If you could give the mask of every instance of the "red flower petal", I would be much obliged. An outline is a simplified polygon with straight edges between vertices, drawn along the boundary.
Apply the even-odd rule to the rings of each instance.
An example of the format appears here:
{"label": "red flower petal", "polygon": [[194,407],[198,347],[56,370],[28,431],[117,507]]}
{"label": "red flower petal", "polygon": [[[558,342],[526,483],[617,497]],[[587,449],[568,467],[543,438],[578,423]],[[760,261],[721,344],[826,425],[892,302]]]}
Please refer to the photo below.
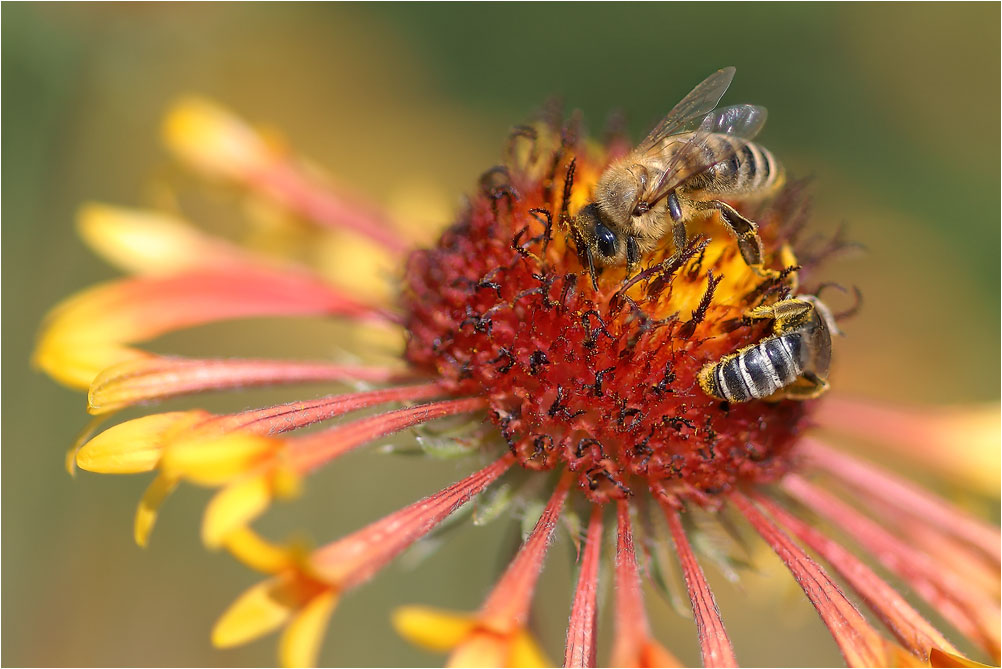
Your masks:
{"label": "red flower petal", "polygon": [[726,632],[710,587],[688,541],[676,510],[660,498],[683,571],[697,626],[701,649],[701,655],[704,667],[738,667],[731,642]]}
{"label": "red flower petal", "polygon": [[387,368],[337,365],[328,363],[243,359],[198,359],[162,356],[152,356],[115,365],[98,375],[91,385],[88,396],[89,412],[98,414],[149,401],[212,390],[321,381],[355,380],[374,381],[386,381],[401,375],[400,371]]}
{"label": "red flower petal", "polygon": [[729,495],[732,502],[783,561],[805,593],[830,631],[847,663],[853,667],[887,666],[888,662],[884,650],[884,642],[821,567],[812,560],[741,493],[735,491]]}
{"label": "red flower petal", "polygon": [[310,558],[310,564],[325,580],[345,589],[360,585],[369,579],[391,560],[415,541],[428,532],[498,478],[514,463],[512,454],[507,454],[494,463],[433,495],[412,504],[356,532],[315,551]]}
{"label": "red flower petal", "polygon": [[908,604],[906,600],[869,568],[837,542],[823,534],[764,495],[753,494],[754,500],[779,522],[824,559],[844,578],[901,643],[907,649],[923,660],[928,661],[930,649],[937,648],[953,653],[959,652],[936,629]]}
{"label": "red flower petal", "polygon": [[580,571],[566,637],[564,667],[596,667],[596,644],[598,571],[601,548],[603,506],[593,505],[583,553],[581,560]]}

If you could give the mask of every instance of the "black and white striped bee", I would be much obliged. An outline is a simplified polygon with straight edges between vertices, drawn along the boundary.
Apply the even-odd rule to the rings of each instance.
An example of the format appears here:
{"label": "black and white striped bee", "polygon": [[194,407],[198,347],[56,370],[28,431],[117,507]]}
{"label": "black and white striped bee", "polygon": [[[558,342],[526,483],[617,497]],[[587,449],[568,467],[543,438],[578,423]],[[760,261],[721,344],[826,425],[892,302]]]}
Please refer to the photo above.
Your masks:
{"label": "black and white striped bee", "polygon": [[825,392],[829,386],[827,379],[831,357],[831,333],[842,335],[831,312],[816,296],[797,296],[766,306],[760,306],[748,312],[748,318],[773,319],[773,334],[703,367],[698,378],[700,386],[709,396],[735,403],[765,398],[806,400],[816,398]]}

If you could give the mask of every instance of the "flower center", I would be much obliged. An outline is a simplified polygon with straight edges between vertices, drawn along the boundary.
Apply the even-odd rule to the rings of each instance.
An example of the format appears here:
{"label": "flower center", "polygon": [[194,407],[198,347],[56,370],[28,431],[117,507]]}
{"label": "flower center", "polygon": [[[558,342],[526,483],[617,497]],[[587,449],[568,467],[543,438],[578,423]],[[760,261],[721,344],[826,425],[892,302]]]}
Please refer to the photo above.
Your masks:
{"label": "flower center", "polygon": [[[726,404],[705,394],[696,379],[702,367],[770,334],[769,324],[743,319],[748,308],[775,301],[789,288],[783,279],[759,278],[742,260],[734,240],[716,218],[688,225],[688,243],[676,252],[669,240],[644,258],[628,281],[624,269],[606,269],[595,290],[571,239],[571,217],[590,199],[591,189],[610,157],[590,160],[591,151],[563,146],[550,152],[537,150],[545,136],[533,139],[531,148],[482,178],[482,189],[458,222],[445,232],[434,248],[413,253],[407,264],[404,297],[409,335],[407,358],[413,365],[445,378],[454,392],[487,396],[492,420],[524,468],[544,470],[563,464],[578,474],[578,483],[595,502],[628,496],[639,486],[657,486],[688,495],[715,494],[741,481],[771,480],[789,469],[788,451],[804,422],[805,403],[791,401]],[[781,213],[774,210],[759,217],[767,259],[782,267]]]}

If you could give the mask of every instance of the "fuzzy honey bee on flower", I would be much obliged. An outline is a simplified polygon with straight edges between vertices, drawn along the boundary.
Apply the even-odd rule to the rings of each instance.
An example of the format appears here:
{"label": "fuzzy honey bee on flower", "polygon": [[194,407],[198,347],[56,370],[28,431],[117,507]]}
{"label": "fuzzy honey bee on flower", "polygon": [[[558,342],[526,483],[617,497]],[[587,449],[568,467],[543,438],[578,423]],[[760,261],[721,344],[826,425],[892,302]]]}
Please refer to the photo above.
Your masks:
{"label": "fuzzy honey bee on flower", "polygon": [[628,274],[644,255],[660,245],[670,228],[676,252],[685,247],[687,222],[715,211],[736,236],[743,259],[751,267],[759,271],[764,257],[756,225],[723,199],[739,199],[745,202],[760,201],[777,193],[785,181],[785,172],[771,152],[751,141],[763,127],[767,114],[763,107],[745,104],[715,109],[734,77],[735,68],[729,66],[714,73],[693,89],[629,154],[608,166],[595,185],[595,201],[582,209],[573,226],[594,282],[597,267],[626,264]]}
{"label": "fuzzy honey bee on flower", "polygon": [[[202,519],[202,541],[265,575],[224,610],[210,634],[214,645],[227,649],[280,629],[279,658],[287,666],[316,665],[327,626],[342,598],[478,500],[497,519],[533,508],[524,540],[477,611],[456,613],[431,606],[402,606],[392,616],[398,633],[426,649],[450,653],[449,666],[553,666],[529,618],[545,558],[562,540],[581,562],[574,589],[563,651],[565,666],[735,665],[744,651],[732,644],[702,565],[753,561],[750,544],[776,553],[818,613],[849,666],[969,663],[965,655],[999,661],[999,528],[882,466],[837,447],[839,435],[879,434],[888,443],[906,440],[910,459],[932,462],[963,433],[965,448],[981,433],[998,442],[981,413],[918,416],[837,396],[805,401],[737,401],[807,384],[823,389],[832,321],[820,300],[793,292],[796,282],[812,282],[823,258],[798,242],[806,217],[802,187],[788,184],[756,214],[757,226],[740,214],[763,189],[711,191],[672,177],[672,188],[634,189],[625,209],[610,208],[605,186],[623,184],[621,153],[589,142],[575,120],[551,114],[512,135],[504,164],[486,172],[466,206],[433,245],[422,248],[375,207],[364,206],[333,189],[294,156],[278,150],[232,113],[204,100],[188,99],[168,112],[167,145],[184,163],[311,225],[309,243],[343,242],[345,230],[366,238],[401,269],[399,294],[390,299],[346,289],[337,263],[277,260],[254,247],[212,237],[173,215],[92,205],[80,216],[85,237],[101,254],[136,275],[91,288],[53,309],[42,327],[34,362],[55,379],[87,392],[87,410],[97,417],[69,455],[86,472],[153,475],[135,516],[134,538],[145,546],[162,502],[184,483],[216,489]],[[429,458],[464,457],[465,474],[454,483],[314,549],[285,545],[264,535],[258,522],[275,500],[295,498],[319,468],[351,465],[343,455],[414,429],[415,451]],[[139,345],[167,333],[224,319],[317,316],[399,337],[399,360],[380,366],[332,361],[159,355]],[[757,108],[711,113],[733,71],[723,70],[695,90],[673,122],[728,156],[735,175],[765,161],[770,173],[754,183],[779,189],[779,163],[747,141],[761,123]],[[213,391],[297,384],[329,384],[322,395],[222,414],[194,406],[124,420],[94,434],[97,423],[121,410]],[[656,639],[644,602],[645,575],[663,573],[678,561],[700,651],[679,659]],[[448,447],[428,447],[428,425],[445,420],[461,437]],[[387,494],[379,466],[358,473],[373,495]],[[737,535],[727,548],[709,548],[707,524]],[[714,217],[691,215],[709,203],[739,235],[738,245]],[[597,623],[608,616],[615,626],[608,649],[599,646]],[[876,563],[909,588],[901,593],[869,566]],[[937,616],[929,621],[911,599],[922,599]],[[671,249],[660,239],[683,224]],[[874,614],[868,619],[856,607],[849,590]],[[667,167],[635,156],[629,165]],[[611,615],[599,616],[606,588]],[[605,254],[595,234],[611,234]]]}

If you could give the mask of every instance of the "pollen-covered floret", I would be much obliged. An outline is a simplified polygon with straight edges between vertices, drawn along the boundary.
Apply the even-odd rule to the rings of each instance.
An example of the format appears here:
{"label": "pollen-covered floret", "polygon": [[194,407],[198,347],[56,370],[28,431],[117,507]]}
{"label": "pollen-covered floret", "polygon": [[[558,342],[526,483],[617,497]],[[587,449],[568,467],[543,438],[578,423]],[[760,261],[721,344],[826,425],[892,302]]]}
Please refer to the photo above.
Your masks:
{"label": "pollen-covered floret", "polygon": [[444,234],[435,248],[413,254],[404,280],[410,362],[447,378],[457,391],[487,395],[492,419],[524,468],[549,469],[565,462],[594,501],[630,496],[638,485],[696,494],[725,491],[740,480],[769,481],[788,469],[786,453],[802,426],[804,405],[792,401],[729,405],[707,395],[697,383],[700,368],[768,334],[768,325],[744,318],[750,308],[775,302],[791,292],[792,257],[776,224],[775,211],[760,212],[767,260],[779,275],[764,279],[744,263],[733,238],[715,216],[690,229],[686,247],[675,250],[669,240],[643,260],[640,271],[627,279],[623,269],[609,268],[599,277],[597,292],[574,247],[571,223],[614,153],[571,141],[556,142],[560,129],[542,123],[515,140],[506,165],[484,174],[479,192],[455,226]]}

